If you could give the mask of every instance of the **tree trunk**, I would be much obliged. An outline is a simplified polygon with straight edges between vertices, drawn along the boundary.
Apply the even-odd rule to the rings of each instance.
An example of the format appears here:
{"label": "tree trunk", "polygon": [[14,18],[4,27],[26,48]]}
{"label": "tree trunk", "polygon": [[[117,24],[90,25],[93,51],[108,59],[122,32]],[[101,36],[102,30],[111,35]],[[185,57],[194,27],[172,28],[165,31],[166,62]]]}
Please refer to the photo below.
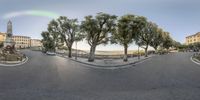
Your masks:
{"label": "tree trunk", "polygon": [[57,48],[56,46],[53,50],[53,52],[56,52]]}
{"label": "tree trunk", "polygon": [[55,52],[56,52],[56,49],[54,47],[52,51]]}
{"label": "tree trunk", "polygon": [[70,47],[68,47],[69,52],[68,53],[68,57],[71,58],[72,56],[72,48]]}
{"label": "tree trunk", "polygon": [[124,46],[124,56],[123,61],[126,62],[128,61],[127,50],[128,47],[126,46]]}
{"label": "tree trunk", "polygon": [[167,48],[167,54],[169,54],[169,48]]}
{"label": "tree trunk", "polygon": [[90,52],[88,60],[89,62],[93,62],[95,58],[95,53],[96,45],[92,45],[90,49]]}
{"label": "tree trunk", "polygon": [[148,46],[146,46],[145,51],[145,57],[148,57]]}
{"label": "tree trunk", "polygon": [[155,53],[159,52],[157,51],[157,47],[154,47],[155,51]]}

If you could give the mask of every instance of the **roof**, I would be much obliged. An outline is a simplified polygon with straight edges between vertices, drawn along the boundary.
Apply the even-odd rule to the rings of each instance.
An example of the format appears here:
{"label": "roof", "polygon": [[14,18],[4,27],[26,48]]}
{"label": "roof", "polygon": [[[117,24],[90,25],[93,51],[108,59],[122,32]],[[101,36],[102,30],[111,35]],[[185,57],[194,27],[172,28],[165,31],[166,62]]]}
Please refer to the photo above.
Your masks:
{"label": "roof", "polygon": [[199,33],[200,35],[200,32],[197,32],[197,33],[186,37],[186,38],[198,35]]}
{"label": "roof", "polygon": [[25,36],[14,35],[11,37],[20,37],[29,38],[31,37]]}
{"label": "roof", "polygon": [[5,35],[7,33],[4,33],[0,32],[0,35]]}
{"label": "roof", "polygon": [[41,39],[30,39],[32,40],[41,41]]}

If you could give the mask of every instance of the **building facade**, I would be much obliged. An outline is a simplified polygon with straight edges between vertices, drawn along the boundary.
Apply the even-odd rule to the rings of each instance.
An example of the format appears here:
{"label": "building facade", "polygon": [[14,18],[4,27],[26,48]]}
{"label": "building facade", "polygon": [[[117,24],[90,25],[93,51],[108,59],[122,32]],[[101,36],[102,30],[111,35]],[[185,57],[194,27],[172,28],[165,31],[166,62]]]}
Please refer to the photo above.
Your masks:
{"label": "building facade", "polygon": [[[31,37],[25,36],[19,36],[13,35],[12,38],[14,40],[15,44],[15,48],[22,48],[37,47],[41,47],[42,45],[41,40],[37,39],[31,39]],[[1,43],[5,41],[6,37],[7,34],[5,33],[0,32],[0,43]]]}
{"label": "building facade", "polygon": [[31,47],[41,47],[42,45],[41,40],[37,39],[31,39]]}
{"label": "building facade", "polygon": [[186,45],[187,45],[200,42],[200,32],[197,33],[193,35],[191,35],[186,37]]}
{"label": "building facade", "polygon": [[10,36],[13,41],[14,39],[15,44],[15,48],[28,48],[32,46],[35,47],[42,46],[42,44],[40,40],[38,39],[31,39],[30,37],[26,36],[19,36],[13,35],[12,30],[12,22],[10,21],[8,21],[7,26],[7,33],[4,33],[0,32],[0,43],[3,43],[1,42],[5,43],[7,35],[8,36]]}
{"label": "building facade", "polygon": [[4,42],[6,38],[6,33],[1,33],[0,31],[0,42]]}
{"label": "building facade", "polygon": [[12,38],[15,42],[15,48],[29,48],[31,44],[30,43],[31,38],[26,36],[12,36]]}

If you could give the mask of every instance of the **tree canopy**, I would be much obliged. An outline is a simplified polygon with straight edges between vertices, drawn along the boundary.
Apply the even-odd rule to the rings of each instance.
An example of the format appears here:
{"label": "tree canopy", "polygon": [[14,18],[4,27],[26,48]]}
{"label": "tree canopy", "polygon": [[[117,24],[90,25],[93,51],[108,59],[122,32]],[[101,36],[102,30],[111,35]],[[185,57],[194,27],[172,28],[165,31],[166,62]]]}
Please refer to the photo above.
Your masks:
{"label": "tree canopy", "polygon": [[136,45],[137,43],[140,47],[145,49],[145,55],[147,58],[147,52],[148,48],[152,41],[152,37],[153,37],[157,30],[157,25],[155,23],[149,22],[146,21],[145,25],[139,32],[136,36],[135,41],[136,39]]}
{"label": "tree canopy", "polygon": [[86,16],[80,25],[77,19],[70,19],[65,16],[61,16],[58,18],[51,21],[48,25],[47,31],[42,32],[43,41],[42,39],[43,46],[47,49],[45,50],[50,50],[50,49],[55,51],[55,48],[60,46],[61,45],[66,45],[69,51],[68,57],[72,57],[71,50],[72,52],[72,46],[75,41],[79,41],[85,39],[90,46],[90,51],[88,59],[88,61],[94,61],[95,57],[95,51],[97,46],[101,44],[107,44],[109,40],[113,43],[117,43],[123,46],[124,48],[124,61],[128,60],[127,56],[127,52],[128,48],[133,42],[145,50],[145,56],[147,56],[148,46],[152,46],[156,51],[158,47],[162,47],[163,48],[168,49],[173,46],[178,48],[179,43],[176,42],[171,38],[170,33],[165,31],[161,28],[155,23],[148,21],[146,17],[129,14],[122,16],[118,19],[117,20],[117,16],[105,13],[99,12],[101,13],[98,13],[94,16],[90,15]]}
{"label": "tree canopy", "polygon": [[124,61],[127,61],[128,60],[127,55],[128,46],[132,43],[133,43],[135,36],[138,32],[138,30],[142,27],[138,25],[139,20],[138,22],[137,18],[138,20],[138,16],[132,15],[128,14],[130,15],[125,15],[121,17],[118,21],[116,29],[115,33],[114,31],[111,37],[111,42],[114,43],[118,43],[124,47]]}
{"label": "tree canopy", "polygon": [[90,46],[91,46],[88,61],[94,61],[94,60],[95,54],[94,56],[95,50],[97,45],[103,44],[107,44],[109,39],[108,37],[108,33],[112,33],[115,29],[116,24],[115,22],[117,18],[118,17],[114,15],[110,15],[105,13],[99,13],[94,17],[90,15],[85,17],[84,21],[82,21],[81,28],[82,32],[85,34],[86,38],[87,41]]}

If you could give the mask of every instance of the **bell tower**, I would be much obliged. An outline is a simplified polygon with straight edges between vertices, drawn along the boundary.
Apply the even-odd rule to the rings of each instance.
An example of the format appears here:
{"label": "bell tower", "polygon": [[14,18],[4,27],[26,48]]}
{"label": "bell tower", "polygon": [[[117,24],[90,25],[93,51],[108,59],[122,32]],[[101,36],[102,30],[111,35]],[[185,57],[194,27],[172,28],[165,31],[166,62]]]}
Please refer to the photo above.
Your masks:
{"label": "bell tower", "polygon": [[7,36],[10,37],[12,36],[12,22],[9,20],[7,24]]}

